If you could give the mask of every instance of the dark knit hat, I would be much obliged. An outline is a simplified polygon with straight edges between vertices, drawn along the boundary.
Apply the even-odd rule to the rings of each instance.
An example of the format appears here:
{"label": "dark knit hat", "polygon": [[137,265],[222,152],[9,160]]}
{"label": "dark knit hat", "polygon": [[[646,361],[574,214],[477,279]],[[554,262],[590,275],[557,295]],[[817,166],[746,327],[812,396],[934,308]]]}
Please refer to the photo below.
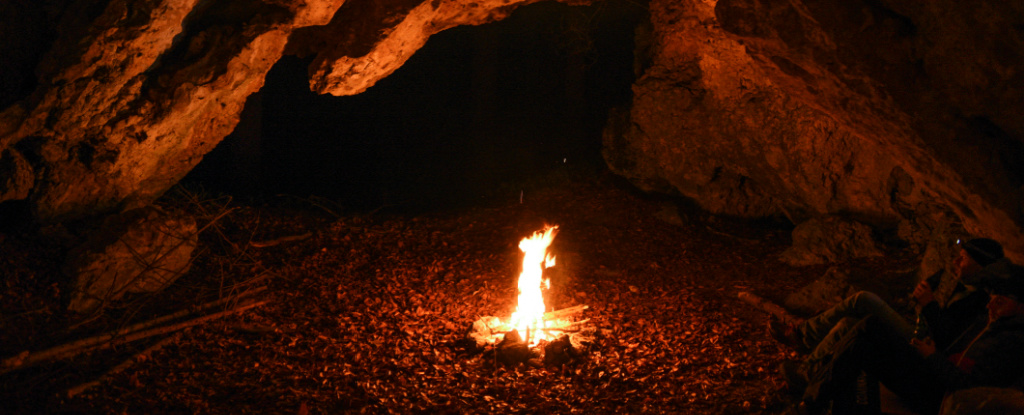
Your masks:
{"label": "dark knit hat", "polygon": [[1016,297],[1019,301],[1024,302],[1024,267],[1014,264],[1009,264],[1005,267],[989,268],[986,269],[986,274],[982,279],[981,285],[994,294],[1012,296]]}
{"label": "dark knit hat", "polygon": [[974,238],[961,243],[960,247],[967,252],[970,257],[981,266],[985,267],[1003,258],[1004,254],[1003,249],[1000,243],[994,240],[987,238]]}

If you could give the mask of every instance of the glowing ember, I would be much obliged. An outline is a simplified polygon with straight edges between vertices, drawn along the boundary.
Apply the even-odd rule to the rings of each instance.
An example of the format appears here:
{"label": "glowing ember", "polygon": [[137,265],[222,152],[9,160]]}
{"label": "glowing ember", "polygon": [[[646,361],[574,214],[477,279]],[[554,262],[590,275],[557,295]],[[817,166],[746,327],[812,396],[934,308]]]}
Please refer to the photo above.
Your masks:
{"label": "glowing ember", "polygon": [[541,231],[535,232],[531,237],[525,238],[520,242],[519,247],[524,253],[523,268],[518,281],[518,288],[519,292],[517,309],[512,315],[509,325],[520,332],[524,336],[524,340],[532,345],[536,345],[539,341],[548,337],[546,332],[542,330],[545,326],[544,314],[546,309],[541,287],[550,288],[550,280],[543,277],[543,270],[555,264],[555,257],[547,253],[547,249],[557,233],[558,226],[550,226]]}

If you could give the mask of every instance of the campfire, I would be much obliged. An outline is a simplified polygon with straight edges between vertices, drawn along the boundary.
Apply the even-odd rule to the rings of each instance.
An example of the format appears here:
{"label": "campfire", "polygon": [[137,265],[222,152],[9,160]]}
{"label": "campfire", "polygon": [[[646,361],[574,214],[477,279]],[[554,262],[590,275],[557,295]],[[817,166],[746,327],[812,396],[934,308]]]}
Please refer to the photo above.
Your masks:
{"label": "campfire", "polygon": [[586,304],[548,312],[543,293],[551,287],[550,280],[544,276],[544,270],[556,265],[555,256],[547,251],[558,231],[558,225],[546,227],[521,240],[518,246],[523,253],[522,271],[519,276],[517,306],[510,318],[504,320],[493,316],[487,316],[475,321],[468,337],[473,340],[480,349],[493,351],[497,358],[507,363],[524,362],[542,358],[545,363],[563,363],[580,355],[585,342],[592,340],[588,335],[593,333],[592,327],[588,326],[589,319],[574,319],[587,309]]}

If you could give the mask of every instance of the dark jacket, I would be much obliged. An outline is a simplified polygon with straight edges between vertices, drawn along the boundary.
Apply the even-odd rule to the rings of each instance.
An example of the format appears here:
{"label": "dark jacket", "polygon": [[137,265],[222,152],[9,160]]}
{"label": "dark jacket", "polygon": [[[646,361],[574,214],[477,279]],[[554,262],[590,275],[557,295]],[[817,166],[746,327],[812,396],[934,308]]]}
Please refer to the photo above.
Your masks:
{"label": "dark jacket", "polygon": [[926,320],[930,334],[938,349],[949,353],[961,351],[948,348],[961,337],[980,316],[986,316],[987,312],[986,307],[989,297],[984,290],[972,288],[958,282],[950,301],[942,308],[935,300],[923,307],[920,314]]}
{"label": "dark jacket", "polygon": [[1001,387],[1013,385],[1024,373],[1024,316],[1015,316],[1001,319],[993,322],[973,340],[962,354],[959,367],[955,361],[960,358],[960,354],[950,355],[940,352],[934,353],[925,360],[945,385],[947,392],[975,386],[994,386]]}

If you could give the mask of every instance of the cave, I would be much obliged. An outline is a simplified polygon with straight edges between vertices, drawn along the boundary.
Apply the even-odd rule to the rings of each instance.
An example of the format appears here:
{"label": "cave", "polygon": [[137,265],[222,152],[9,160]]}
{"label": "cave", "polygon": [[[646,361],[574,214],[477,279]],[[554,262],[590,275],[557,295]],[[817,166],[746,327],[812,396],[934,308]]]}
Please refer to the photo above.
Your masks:
{"label": "cave", "polygon": [[[0,274],[0,399],[9,413],[344,413],[365,412],[816,413],[930,413],[875,366],[844,374],[858,396],[834,392],[821,403],[794,392],[811,360],[792,328],[849,299],[871,297],[909,324],[925,315],[925,299],[945,307],[968,294],[1004,298],[1024,259],[1024,118],[1024,7],[1017,2],[760,0],[248,0],[244,1],[14,0],[0,8]],[[978,381],[944,401],[946,413],[980,413],[991,402],[1021,410],[1015,354],[996,380]],[[838,347],[851,347],[879,320],[858,315]],[[917,324],[940,341],[941,326]],[[979,280],[959,280],[973,262]]]}
{"label": "cave", "polygon": [[616,3],[604,7],[576,8],[558,3],[541,3],[520,8],[506,19],[485,25],[455,27],[434,35],[403,66],[362,93],[351,96],[320,95],[309,91],[307,72],[311,60],[287,55],[268,72],[265,86],[247,100],[237,128],[183,179],[211,191],[219,189],[237,196],[281,195],[329,197],[355,210],[395,209],[419,211],[470,204],[495,196],[493,189],[505,187],[510,200],[519,194],[509,189],[512,182],[562,167],[601,168],[601,130],[610,110],[628,106],[634,68],[632,36],[646,10],[642,6]]}

